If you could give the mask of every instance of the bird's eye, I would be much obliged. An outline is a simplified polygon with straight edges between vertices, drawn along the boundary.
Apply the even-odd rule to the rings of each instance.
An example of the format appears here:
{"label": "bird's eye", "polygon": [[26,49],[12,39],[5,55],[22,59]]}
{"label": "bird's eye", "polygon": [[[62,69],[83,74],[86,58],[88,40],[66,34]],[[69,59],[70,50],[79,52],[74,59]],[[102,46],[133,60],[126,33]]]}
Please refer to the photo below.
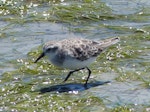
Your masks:
{"label": "bird's eye", "polygon": [[49,48],[46,50],[47,52],[51,51],[51,48]]}
{"label": "bird's eye", "polygon": [[47,52],[53,52],[57,50],[59,48],[57,47],[49,47],[51,48],[47,48],[46,51]]}

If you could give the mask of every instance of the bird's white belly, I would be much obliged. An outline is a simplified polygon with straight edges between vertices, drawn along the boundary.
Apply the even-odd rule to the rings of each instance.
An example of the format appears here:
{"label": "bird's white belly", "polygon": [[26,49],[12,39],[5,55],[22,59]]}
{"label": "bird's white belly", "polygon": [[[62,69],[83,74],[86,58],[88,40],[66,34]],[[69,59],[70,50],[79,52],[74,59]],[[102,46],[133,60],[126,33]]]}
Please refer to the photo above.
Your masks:
{"label": "bird's white belly", "polygon": [[96,57],[93,57],[86,60],[82,61],[76,59],[70,58],[65,59],[65,60],[62,66],[63,68],[67,68],[73,70],[86,67],[88,66],[96,60]]}

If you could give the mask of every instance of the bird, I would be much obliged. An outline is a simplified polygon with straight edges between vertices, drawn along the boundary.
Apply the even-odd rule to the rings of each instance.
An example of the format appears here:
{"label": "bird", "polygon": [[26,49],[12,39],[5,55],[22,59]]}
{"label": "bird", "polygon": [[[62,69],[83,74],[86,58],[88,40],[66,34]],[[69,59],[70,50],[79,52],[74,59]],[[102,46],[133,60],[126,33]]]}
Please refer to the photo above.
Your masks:
{"label": "bird", "polygon": [[105,40],[96,41],[84,38],[68,38],[60,40],[50,41],[46,42],[43,47],[42,54],[41,52],[40,56],[33,62],[36,63],[42,58],[45,56],[47,56],[49,60],[52,64],[61,68],[65,68],[70,70],[63,82],[66,82],[71,75],[72,74],[75,72],[85,69],[89,70],[88,71],[88,76],[84,84],[84,86],[87,86],[88,81],[92,72],[89,67],[104,50],[110,46],[111,46],[119,42],[120,41],[119,37],[113,37],[115,38],[103,39]]}

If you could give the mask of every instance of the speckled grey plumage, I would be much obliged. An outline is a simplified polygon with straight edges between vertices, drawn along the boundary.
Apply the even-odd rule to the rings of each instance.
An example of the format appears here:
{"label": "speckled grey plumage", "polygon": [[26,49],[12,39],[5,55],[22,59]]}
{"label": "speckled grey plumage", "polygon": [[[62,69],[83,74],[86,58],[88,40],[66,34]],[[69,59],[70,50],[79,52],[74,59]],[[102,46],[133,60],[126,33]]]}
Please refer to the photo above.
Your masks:
{"label": "speckled grey plumage", "polygon": [[[95,41],[87,39],[81,38],[69,38],[67,39],[66,39],[58,41],[50,41],[46,43],[45,44],[43,47],[43,55],[44,55],[48,56],[50,61],[55,65],[63,68],[76,69],[88,66],[90,64],[94,61],[95,61],[96,57],[106,48],[118,42],[119,40],[119,38],[113,38],[107,39],[100,41]],[[37,62],[40,58],[39,58],[35,61]]]}

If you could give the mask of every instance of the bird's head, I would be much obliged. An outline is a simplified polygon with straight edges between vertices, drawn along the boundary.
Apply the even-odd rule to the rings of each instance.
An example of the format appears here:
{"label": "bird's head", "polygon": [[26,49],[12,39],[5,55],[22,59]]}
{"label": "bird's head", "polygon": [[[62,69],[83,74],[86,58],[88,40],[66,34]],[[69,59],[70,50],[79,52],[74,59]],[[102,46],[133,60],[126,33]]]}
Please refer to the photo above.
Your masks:
{"label": "bird's head", "polygon": [[48,56],[49,58],[52,57],[52,54],[53,56],[58,48],[58,46],[51,43],[46,43],[43,48],[43,50],[39,57],[36,59],[34,63],[38,62],[39,60],[45,56]]}

